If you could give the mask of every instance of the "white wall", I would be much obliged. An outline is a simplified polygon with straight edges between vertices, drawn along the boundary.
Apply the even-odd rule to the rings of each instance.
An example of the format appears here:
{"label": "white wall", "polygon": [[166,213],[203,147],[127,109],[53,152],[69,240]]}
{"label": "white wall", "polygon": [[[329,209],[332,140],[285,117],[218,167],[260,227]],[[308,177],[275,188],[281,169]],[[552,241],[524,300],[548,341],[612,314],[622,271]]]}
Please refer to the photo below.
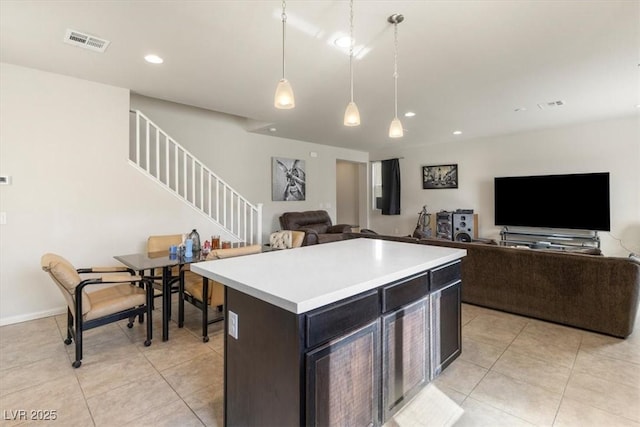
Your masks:
{"label": "white wall", "polygon": [[[148,235],[187,232],[195,227],[206,237],[209,223],[200,215],[141,174],[128,164],[130,94],[128,90],[4,63],[0,63],[0,174],[12,176],[12,185],[0,186],[0,211],[7,213],[7,224],[0,226],[0,325],[65,312],[65,303],[51,279],[40,268],[40,256],[46,252],[57,252],[79,267],[98,265],[119,265],[112,256],[143,251]],[[180,129],[207,124],[208,128],[193,142],[185,144],[189,150],[212,160],[211,167],[252,201],[265,203],[265,234],[276,225],[277,214],[285,210],[319,208],[321,203],[335,207],[335,166],[337,157],[366,163],[367,153],[336,149],[320,145],[245,133],[236,119],[170,103],[180,113],[173,118],[186,126]],[[307,159],[309,200],[305,202],[270,202],[270,159],[272,155]],[[150,116],[162,126],[164,119],[151,112]],[[312,150],[319,154],[314,160],[307,157]],[[182,143],[179,135],[173,135],[170,126],[167,131]]]}
{"label": "white wall", "polygon": [[[364,152],[246,132],[244,119],[211,111],[131,94],[131,108],[140,110],[179,143],[184,146],[252,203],[263,203],[263,241],[268,241],[269,233],[280,229],[278,218],[284,211],[299,211],[321,209],[327,210],[335,223],[336,217],[336,160],[368,163],[368,153]],[[271,201],[271,157],[284,157],[306,160],[306,201]],[[311,157],[310,152],[315,152],[317,156]]]}
{"label": "white wall", "polygon": [[[370,154],[372,159],[401,157],[402,201],[401,216],[381,216],[378,211],[371,211],[370,227],[380,233],[407,235],[412,233],[422,206],[427,203],[429,212],[471,207],[479,216],[479,236],[498,239],[500,228],[494,225],[493,180],[494,176],[530,175],[597,172],[610,171],[611,206],[611,232],[601,232],[602,248],[606,255],[625,256],[632,252],[640,253],[640,118],[636,116],[533,132],[419,147],[405,148],[400,144],[383,151]],[[459,168],[459,189],[422,190],[421,174],[423,165],[457,164]]]}

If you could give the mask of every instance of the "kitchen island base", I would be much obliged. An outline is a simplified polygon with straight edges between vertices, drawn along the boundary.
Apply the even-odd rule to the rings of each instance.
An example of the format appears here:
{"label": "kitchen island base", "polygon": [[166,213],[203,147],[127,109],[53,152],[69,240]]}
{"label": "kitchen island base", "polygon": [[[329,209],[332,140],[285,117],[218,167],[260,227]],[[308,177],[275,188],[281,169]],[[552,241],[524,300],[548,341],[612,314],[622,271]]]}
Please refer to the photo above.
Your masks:
{"label": "kitchen island base", "polygon": [[229,310],[237,315],[237,338],[225,333],[225,426],[253,426],[268,425],[291,426],[317,425],[321,426],[346,425],[379,426],[391,417],[461,353],[460,330],[461,326],[459,293],[460,285],[460,261],[457,260],[304,313],[297,314],[230,287],[225,287],[225,318],[229,319]]}

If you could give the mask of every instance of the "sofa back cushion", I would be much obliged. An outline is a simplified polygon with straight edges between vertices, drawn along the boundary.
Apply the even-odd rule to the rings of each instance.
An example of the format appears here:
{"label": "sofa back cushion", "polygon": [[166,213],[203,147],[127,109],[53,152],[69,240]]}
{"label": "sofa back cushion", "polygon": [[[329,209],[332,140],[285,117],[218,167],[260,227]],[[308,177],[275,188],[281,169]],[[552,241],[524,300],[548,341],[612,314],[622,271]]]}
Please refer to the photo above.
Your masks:
{"label": "sofa back cushion", "polygon": [[331,219],[327,211],[323,210],[319,210],[315,211],[291,212],[286,212],[280,216],[279,221],[280,221],[281,229],[286,230],[297,230],[303,228],[309,228],[313,229],[318,233],[325,233],[332,224]]}

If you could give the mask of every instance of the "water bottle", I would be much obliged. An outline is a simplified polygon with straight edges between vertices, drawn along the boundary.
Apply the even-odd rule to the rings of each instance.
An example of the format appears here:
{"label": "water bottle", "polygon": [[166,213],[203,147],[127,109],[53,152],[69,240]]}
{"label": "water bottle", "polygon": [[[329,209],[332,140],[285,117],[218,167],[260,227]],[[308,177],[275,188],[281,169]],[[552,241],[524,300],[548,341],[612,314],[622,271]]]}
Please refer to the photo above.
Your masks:
{"label": "water bottle", "polygon": [[193,229],[191,233],[189,233],[188,238],[192,240],[193,250],[194,251],[199,254],[199,253],[201,249],[201,243],[199,233],[195,230],[197,229]]}
{"label": "water bottle", "polygon": [[192,258],[193,256],[193,240],[189,238],[185,240],[185,257],[188,258]]}

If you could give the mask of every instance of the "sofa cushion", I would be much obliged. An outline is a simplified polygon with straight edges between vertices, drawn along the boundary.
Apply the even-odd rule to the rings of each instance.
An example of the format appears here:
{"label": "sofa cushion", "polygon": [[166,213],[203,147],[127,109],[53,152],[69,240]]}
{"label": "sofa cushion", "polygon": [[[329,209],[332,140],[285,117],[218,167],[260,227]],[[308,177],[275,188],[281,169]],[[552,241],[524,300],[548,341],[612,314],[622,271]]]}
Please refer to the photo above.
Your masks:
{"label": "sofa cushion", "polygon": [[315,211],[291,212],[286,212],[281,215],[279,219],[280,223],[282,229],[291,230],[297,230],[301,228],[315,227],[319,224],[327,227],[323,229],[322,228],[315,230],[318,232],[325,232],[326,228],[330,227],[332,224],[330,217],[327,211],[321,210],[317,210]]}

